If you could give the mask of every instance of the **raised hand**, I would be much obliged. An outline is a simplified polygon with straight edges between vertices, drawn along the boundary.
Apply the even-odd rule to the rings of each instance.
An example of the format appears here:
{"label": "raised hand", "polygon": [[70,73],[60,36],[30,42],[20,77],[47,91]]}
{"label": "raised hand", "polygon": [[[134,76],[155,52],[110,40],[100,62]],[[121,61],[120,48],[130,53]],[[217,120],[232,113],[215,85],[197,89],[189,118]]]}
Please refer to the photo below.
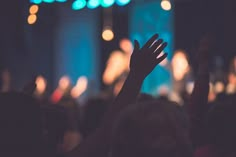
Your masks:
{"label": "raised hand", "polygon": [[156,66],[157,65],[167,57],[167,54],[165,53],[159,57],[159,56],[164,49],[167,45],[168,44],[161,39],[158,39],[157,41],[158,35],[159,34],[155,34],[148,40],[142,48],[141,49],[137,40],[135,40],[133,54],[132,52],[130,63],[130,74],[134,74],[135,76],[136,77],[140,79],[144,79],[148,74],[152,72],[152,71]]}

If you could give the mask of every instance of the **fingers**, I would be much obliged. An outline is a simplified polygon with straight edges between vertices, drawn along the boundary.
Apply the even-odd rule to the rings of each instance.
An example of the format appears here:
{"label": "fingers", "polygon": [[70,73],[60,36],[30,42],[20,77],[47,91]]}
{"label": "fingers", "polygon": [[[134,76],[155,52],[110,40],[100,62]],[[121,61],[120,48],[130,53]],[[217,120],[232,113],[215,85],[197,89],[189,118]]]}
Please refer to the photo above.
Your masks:
{"label": "fingers", "polygon": [[156,34],[152,36],[145,44],[142,48],[142,49],[146,49],[150,47],[157,38],[158,36],[158,34]]}
{"label": "fingers", "polygon": [[160,46],[155,50],[154,54],[157,56],[166,48],[167,44],[167,42],[163,42],[165,43],[161,44],[161,46]]}
{"label": "fingers", "polygon": [[136,40],[134,40],[134,51],[138,51],[140,48],[139,42]]}
{"label": "fingers", "polygon": [[165,53],[164,54],[156,59],[156,64],[158,64],[164,60],[167,56],[169,54]]}
{"label": "fingers", "polygon": [[154,42],[154,44],[150,47],[150,51],[153,53],[155,53],[155,52],[160,45],[163,41],[162,39],[157,40],[159,41]]}

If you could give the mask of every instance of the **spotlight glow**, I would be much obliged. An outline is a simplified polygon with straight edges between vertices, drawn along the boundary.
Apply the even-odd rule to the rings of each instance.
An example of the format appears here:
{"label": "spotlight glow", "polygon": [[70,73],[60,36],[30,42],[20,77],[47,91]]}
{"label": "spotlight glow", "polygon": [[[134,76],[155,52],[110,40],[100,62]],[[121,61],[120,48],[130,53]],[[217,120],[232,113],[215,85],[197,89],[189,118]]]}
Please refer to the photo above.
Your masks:
{"label": "spotlight glow", "polygon": [[84,0],[77,0],[73,2],[72,7],[73,10],[79,10],[83,9],[86,5],[86,1]]}
{"label": "spotlight glow", "polygon": [[167,11],[171,10],[171,4],[169,0],[162,0],[161,5],[162,9]]}
{"label": "spotlight glow", "polygon": [[100,4],[99,0],[89,0],[87,4],[87,6],[89,9],[93,9],[98,7]]}
{"label": "spotlight glow", "polygon": [[39,95],[43,94],[45,91],[47,86],[47,82],[45,78],[42,76],[38,76],[36,79],[36,83],[37,87],[36,85],[36,90]]}
{"label": "spotlight glow", "polygon": [[107,8],[113,5],[115,1],[116,0],[101,0],[101,6],[105,8]]}
{"label": "spotlight glow", "polygon": [[48,3],[52,3],[56,0],[43,0],[43,2]]}
{"label": "spotlight glow", "polygon": [[63,92],[64,91],[69,88],[70,84],[71,84],[70,79],[68,76],[64,76],[60,78],[62,79],[59,80],[59,85],[58,83],[59,90],[60,88]]}
{"label": "spotlight glow", "polygon": [[106,41],[110,41],[114,38],[114,34],[112,30],[109,28],[107,29],[105,29],[102,34],[102,38]]}
{"label": "spotlight glow", "polygon": [[29,10],[29,13],[32,14],[36,14],[37,13],[39,9],[38,5],[32,5]]}
{"label": "spotlight glow", "polygon": [[87,88],[88,83],[88,79],[84,76],[80,77],[77,81],[77,84],[76,85],[71,91],[71,96],[74,98],[78,98],[81,94],[85,93],[84,92]]}
{"label": "spotlight glow", "polygon": [[117,5],[122,6],[124,6],[128,4],[128,2],[129,4],[131,0],[118,0],[116,1]]}
{"label": "spotlight glow", "polygon": [[55,0],[58,2],[66,2],[68,0]]}
{"label": "spotlight glow", "polygon": [[38,4],[42,3],[42,0],[30,0],[31,3]]}
{"label": "spotlight glow", "polygon": [[28,18],[28,24],[34,24],[36,21],[37,20],[37,16],[33,14],[34,15],[29,15]]}

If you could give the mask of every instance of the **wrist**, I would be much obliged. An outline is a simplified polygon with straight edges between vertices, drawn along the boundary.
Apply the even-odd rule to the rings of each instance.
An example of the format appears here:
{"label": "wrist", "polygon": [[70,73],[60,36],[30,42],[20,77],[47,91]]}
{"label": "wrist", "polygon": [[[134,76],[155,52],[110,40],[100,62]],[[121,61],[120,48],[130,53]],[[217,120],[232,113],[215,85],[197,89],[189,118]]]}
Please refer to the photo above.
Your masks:
{"label": "wrist", "polygon": [[146,77],[139,74],[138,73],[131,70],[130,71],[128,77],[130,79],[134,80],[136,82],[143,82],[145,78]]}

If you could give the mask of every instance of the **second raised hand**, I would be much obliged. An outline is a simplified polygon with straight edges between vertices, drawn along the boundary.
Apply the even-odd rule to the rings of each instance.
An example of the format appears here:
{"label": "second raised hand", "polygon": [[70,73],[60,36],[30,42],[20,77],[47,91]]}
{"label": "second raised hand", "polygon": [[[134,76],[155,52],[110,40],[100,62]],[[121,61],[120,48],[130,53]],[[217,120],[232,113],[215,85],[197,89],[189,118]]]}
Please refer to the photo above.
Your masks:
{"label": "second raised hand", "polygon": [[139,42],[136,40],[135,39],[133,54],[132,52],[130,63],[130,73],[134,74],[138,79],[145,79],[145,78],[148,74],[152,72],[152,71],[156,66],[157,65],[167,57],[167,53],[165,53],[159,57],[159,56],[164,49],[167,45],[168,44],[161,39],[158,39],[157,41],[158,35],[159,34],[155,34],[146,42],[142,48],[140,48]]}

